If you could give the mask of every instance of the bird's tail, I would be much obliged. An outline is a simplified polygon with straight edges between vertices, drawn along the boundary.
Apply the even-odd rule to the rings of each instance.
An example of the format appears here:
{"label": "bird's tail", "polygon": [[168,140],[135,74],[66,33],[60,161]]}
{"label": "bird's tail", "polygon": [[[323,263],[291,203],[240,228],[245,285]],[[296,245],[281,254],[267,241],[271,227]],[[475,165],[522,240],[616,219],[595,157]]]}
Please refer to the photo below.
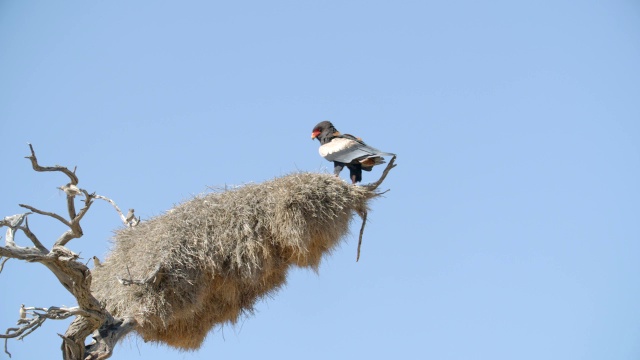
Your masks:
{"label": "bird's tail", "polygon": [[374,166],[386,163],[386,162],[383,157],[377,156],[374,156],[370,157],[359,160],[362,166],[362,169],[366,171],[371,171]]}

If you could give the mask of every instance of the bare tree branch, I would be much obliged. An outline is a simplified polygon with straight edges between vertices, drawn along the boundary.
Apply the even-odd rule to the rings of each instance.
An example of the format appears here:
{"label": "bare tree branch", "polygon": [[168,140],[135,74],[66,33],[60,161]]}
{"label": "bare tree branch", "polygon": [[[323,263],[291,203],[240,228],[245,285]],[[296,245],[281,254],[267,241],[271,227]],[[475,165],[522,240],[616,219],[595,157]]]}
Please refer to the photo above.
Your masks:
{"label": "bare tree branch", "polygon": [[75,203],[75,195],[71,195],[67,194],[66,201],[67,199],[67,209],[69,217],[69,219],[73,220],[76,216]]}
{"label": "bare tree branch", "polygon": [[20,308],[19,315],[20,317],[17,324],[22,326],[13,328],[9,328],[4,335],[0,334],[0,338],[4,338],[5,340],[4,350],[7,355],[12,356],[8,349],[8,339],[17,337],[20,340],[30,334],[43,324],[46,319],[45,317],[41,317],[39,313],[36,313],[36,318],[27,318],[27,311],[35,308],[25,308],[23,303]]}
{"label": "bare tree branch", "polygon": [[83,188],[82,192],[84,193],[85,197],[84,201],[85,205],[80,211],[73,219],[73,221],[78,222],[82,219],[93,203],[93,200],[95,196],[95,193],[90,194],[85,190]]}
{"label": "bare tree branch", "polygon": [[380,178],[375,182],[365,185],[363,185],[363,187],[371,191],[372,191],[378,188],[382,183],[391,169],[396,166],[395,162],[396,156],[394,155],[389,162]]}
{"label": "bare tree branch", "polygon": [[1,273],[3,269],[5,264],[10,258],[7,257],[7,258],[2,259],[4,257],[0,256],[0,260],[1,258],[2,260],[2,262],[0,264],[0,273]]}
{"label": "bare tree branch", "polygon": [[122,221],[125,226],[133,227],[137,226],[140,222],[140,218],[136,218],[134,214],[135,209],[130,209],[126,216],[122,212],[119,208],[114,201],[104,196],[98,195],[94,195],[94,198],[103,200],[109,202],[115,209],[118,213]]}
{"label": "bare tree branch", "polygon": [[4,335],[0,334],[0,338],[5,338],[4,352],[10,356],[11,358],[11,354],[8,350],[8,346],[7,342],[9,338],[15,338],[22,339],[33,332],[43,324],[46,318],[41,318],[37,317],[32,319],[26,320],[21,320],[24,324],[23,326],[19,327],[8,328]]}
{"label": "bare tree branch", "polygon": [[0,247],[0,257],[12,258],[15,259],[24,260],[30,262],[39,262],[44,263],[51,260],[51,259],[47,257],[48,253],[40,250],[34,247],[27,248],[14,246],[9,247]]}
{"label": "bare tree branch", "polygon": [[32,233],[28,225],[28,219],[29,218],[25,219],[25,225],[23,228],[22,226],[18,227],[32,242],[36,247],[37,248],[43,252],[49,252],[49,251],[39,240],[36,236],[36,235]]}
{"label": "bare tree branch", "polygon": [[5,244],[7,246],[15,247],[16,245],[14,239],[15,233],[17,228],[21,225],[24,220],[30,213],[25,213],[23,214],[18,214],[11,216],[6,217],[0,222],[0,226],[6,226],[8,227],[6,235]]}
{"label": "bare tree branch", "polygon": [[33,169],[38,172],[61,172],[68,176],[70,180],[72,185],[77,185],[79,181],[75,173],[75,168],[73,172],[67,168],[62,166],[56,165],[52,167],[44,167],[39,165],[32,144],[28,143],[32,155],[25,157],[31,161]]}
{"label": "bare tree branch", "polygon": [[362,215],[362,223],[361,228],[359,234],[359,238],[357,250],[357,257],[356,262],[358,262],[360,257],[361,246],[363,237],[363,234],[367,219],[367,213],[365,210]]}
{"label": "bare tree branch", "polygon": [[31,317],[18,320],[18,325],[22,325],[20,327],[8,329],[5,334],[0,334],[0,338],[8,339],[9,338],[17,338],[21,340],[33,331],[48,319],[57,320],[67,319],[72,316],[91,316],[79,307],[65,308],[52,306],[48,308],[34,307],[26,307],[24,308]]}
{"label": "bare tree branch", "polygon": [[[71,221],[69,224],[70,230],[66,232],[55,242],[54,246],[64,246],[71,240],[83,236],[83,232],[80,226],[80,221],[88,211],[93,202],[93,198],[94,194],[89,194],[85,190],[81,190],[85,193],[85,205],[75,217]],[[68,204],[73,204],[73,196],[67,196]],[[76,208],[69,206],[69,213],[75,213],[75,209]]]}
{"label": "bare tree branch", "polygon": [[61,222],[65,225],[70,227],[71,225],[68,220],[65,219],[61,216],[55,213],[43,211],[33,207],[29,205],[21,204],[19,204],[19,206],[27,209],[33,212],[41,215],[53,217]]}

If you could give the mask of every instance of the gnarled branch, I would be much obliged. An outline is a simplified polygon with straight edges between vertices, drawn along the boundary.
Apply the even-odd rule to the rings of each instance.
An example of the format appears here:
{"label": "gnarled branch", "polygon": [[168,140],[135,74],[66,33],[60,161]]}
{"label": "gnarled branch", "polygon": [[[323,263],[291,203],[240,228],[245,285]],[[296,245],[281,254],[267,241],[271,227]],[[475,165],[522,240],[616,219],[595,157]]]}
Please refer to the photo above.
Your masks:
{"label": "gnarled branch", "polygon": [[75,173],[75,167],[73,172],[67,168],[62,166],[56,165],[51,167],[39,165],[32,144],[28,143],[31,152],[30,156],[24,157],[31,161],[33,169],[38,172],[61,172],[68,176],[70,180],[72,185],[77,185],[79,181]]}
{"label": "gnarled branch", "polygon": [[[20,318],[18,322],[19,327],[11,327],[0,338],[5,338],[5,352],[8,354],[6,341],[11,338],[21,339],[33,332],[47,319],[59,320],[75,317],[64,335],[60,335],[63,340],[62,349],[64,359],[106,358],[110,357],[114,343],[136,326],[134,320],[114,319],[93,295],[91,291],[91,273],[87,266],[78,261],[79,255],[65,247],[70,240],[84,236],[80,223],[89,210],[95,198],[107,199],[105,197],[90,193],[77,186],[79,180],[75,172],[63,166],[41,166],[38,162],[33,146],[28,144],[32,155],[25,157],[31,161],[33,169],[38,172],[61,172],[69,178],[70,182],[58,188],[66,193],[68,219],[56,213],[41,210],[29,205],[19,204],[31,212],[6,217],[0,220],[0,227],[8,227],[4,246],[0,246],[0,272],[8,259],[17,259],[32,262],[39,262],[46,266],[56,277],[59,281],[78,301],[78,306],[69,308],[52,307],[46,308],[33,307],[29,308],[21,307]],[[28,226],[27,216],[33,213],[50,217],[66,225],[69,229],[59,236],[50,250],[46,248]],[[85,339],[99,329],[103,329],[106,323],[110,326],[94,337],[97,346],[85,349]],[[29,247],[17,246],[15,236],[19,230],[34,244]],[[84,195],[84,206],[76,213],[75,198],[79,195]],[[112,327],[114,334],[108,332]]]}

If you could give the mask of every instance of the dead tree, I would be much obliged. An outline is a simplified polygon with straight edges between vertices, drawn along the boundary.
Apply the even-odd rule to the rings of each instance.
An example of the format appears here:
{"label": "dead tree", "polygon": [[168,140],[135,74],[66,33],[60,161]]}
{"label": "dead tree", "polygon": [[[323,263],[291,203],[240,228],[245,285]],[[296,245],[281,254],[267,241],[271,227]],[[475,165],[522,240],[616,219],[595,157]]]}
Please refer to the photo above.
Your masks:
{"label": "dead tree", "polygon": [[[3,338],[11,338],[23,338],[35,330],[47,319],[64,319],[75,316],[65,334],[61,335],[63,359],[105,359],[110,357],[117,342],[133,330],[146,341],[157,342],[181,349],[197,349],[212,327],[237,321],[240,316],[251,312],[257,301],[275,292],[284,284],[289,268],[297,266],[317,269],[322,258],[338,245],[347,233],[354,213],[362,218],[357,254],[358,259],[370,200],[384,193],[376,190],[394,166],[395,155],[390,161],[379,180],[369,185],[353,186],[329,174],[295,173],[258,184],[251,184],[225,191],[197,196],[160,215],[141,223],[131,208],[125,217],[112,200],[79,188],[76,173],[63,166],[44,167],[39,165],[31,145],[32,168],[39,172],[62,172],[71,182],[59,188],[66,193],[68,217],[21,204],[28,212],[6,217],[0,222],[0,226],[7,227],[5,246],[0,246],[0,272],[7,259],[40,262],[53,272],[60,282],[78,301],[77,307],[21,307],[18,327],[9,328]],[[114,251],[101,263],[94,257],[95,267],[91,270],[78,260],[79,256],[66,247],[70,241],[83,235],[80,223],[95,199],[107,200],[118,212],[125,226],[114,234]],[[52,218],[68,227],[49,251],[28,226],[28,217],[35,214]],[[24,248],[16,244],[15,235],[21,231],[34,245]],[[84,206],[76,212],[76,197],[82,198]],[[91,335],[94,341],[85,347],[85,339]]]}
{"label": "dead tree", "polygon": [[[0,334],[0,338],[5,338],[5,352],[11,356],[7,348],[7,340],[11,338],[21,339],[33,332],[48,319],[58,320],[76,316],[65,333],[61,335],[63,358],[67,360],[84,359],[105,359],[109,357],[116,342],[133,329],[134,325],[131,319],[114,318],[93,295],[91,290],[92,274],[87,266],[78,261],[79,255],[67,248],[67,244],[72,240],[83,236],[81,221],[90,209],[95,199],[101,199],[110,202],[120,214],[123,222],[129,226],[137,225],[139,219],[132,219],[128,221],[112,200],[78,187],[79,180],[75,172],[63,166],[40,166],[33,148],[30,143],[31,156],[25,157],[30,160],[34,170],[38,172],[61,172],[69,178],[69,182],[59,188],[66,194],[68,217],[24,204],[18,205],[29,212],[6,217],[0,221],[0,226],[7,228],[4,246],[0,246],[0,273],[8,259],[15,259],[41,263],[53,273],[66,290],[70,292],[77,300],[78,306],[72,307],[28,307],[22,306],[18,326],[7,329],[6,334]],[[28,217],[35,214],[50,217],[62,223],[68,228],[54,243],[51,249],[46,248],[29,226]],[[15,238],[20,231],[34,244],[25,247],[17,244]],[[94,332],[94,343],[89,353],[85,349],[85,339]],[[76,208],[77,197],[82,198],[83,205],[79,212]]]}

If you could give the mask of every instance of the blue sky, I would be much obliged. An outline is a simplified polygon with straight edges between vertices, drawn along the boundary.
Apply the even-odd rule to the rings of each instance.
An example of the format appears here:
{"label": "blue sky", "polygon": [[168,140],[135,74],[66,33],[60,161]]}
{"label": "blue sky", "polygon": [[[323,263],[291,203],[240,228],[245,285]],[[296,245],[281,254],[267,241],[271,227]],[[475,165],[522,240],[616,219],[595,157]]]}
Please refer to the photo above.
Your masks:
{"label": "blue sky", "polygon": [[[311,128],[320,120],[331,120],[339,130],[359,136],[377,148],[398,154],[398,165],[383,184],[392,191],[373,202],[359,263],[355,262],[358,222],[340,248],[323,262],[318,275],[304,268],[291,271],[287,287],[257,306],[257,312],[237,325],[213,330],[201,350],[187,353],[130,338],[118,346],[113,358],[142,359],[278,358],[573,359],[637,359],[640,355],[640,225],[640,5],[635,1],[435,1],[186,1],[67,1],[0,1],[0,116],[3,171],[0,213],[4,216],[21,212],[18,203],[63,212],[64,196],[56,187],[67,182],[63,175],[34,173],[25,158],[32,142],[42,163],[76,166],[82,187],[115,200],[122,209],[133,207],[144,220],[212,187],[258,182],[297,171],[328,172],[331,165],[317,154],[318,143],[310,141]],[[0,328],[13,327],[21,302],[29,306],[74,305],[74,301],[41,265],[9,261],[0,277]],[[108,254],[110,233],[121,225],[108,203],[96,203],[84,223],[85,236],[69,245],[86,259]],[[8,343],[15,359],[58,358],[60,339],[69,322],[49,322],[22,342]],[[31,225],[47,246],[64,230],[49,219],[31,217]],[[374,170],[364,181],[376,180],[381,170]]]}

